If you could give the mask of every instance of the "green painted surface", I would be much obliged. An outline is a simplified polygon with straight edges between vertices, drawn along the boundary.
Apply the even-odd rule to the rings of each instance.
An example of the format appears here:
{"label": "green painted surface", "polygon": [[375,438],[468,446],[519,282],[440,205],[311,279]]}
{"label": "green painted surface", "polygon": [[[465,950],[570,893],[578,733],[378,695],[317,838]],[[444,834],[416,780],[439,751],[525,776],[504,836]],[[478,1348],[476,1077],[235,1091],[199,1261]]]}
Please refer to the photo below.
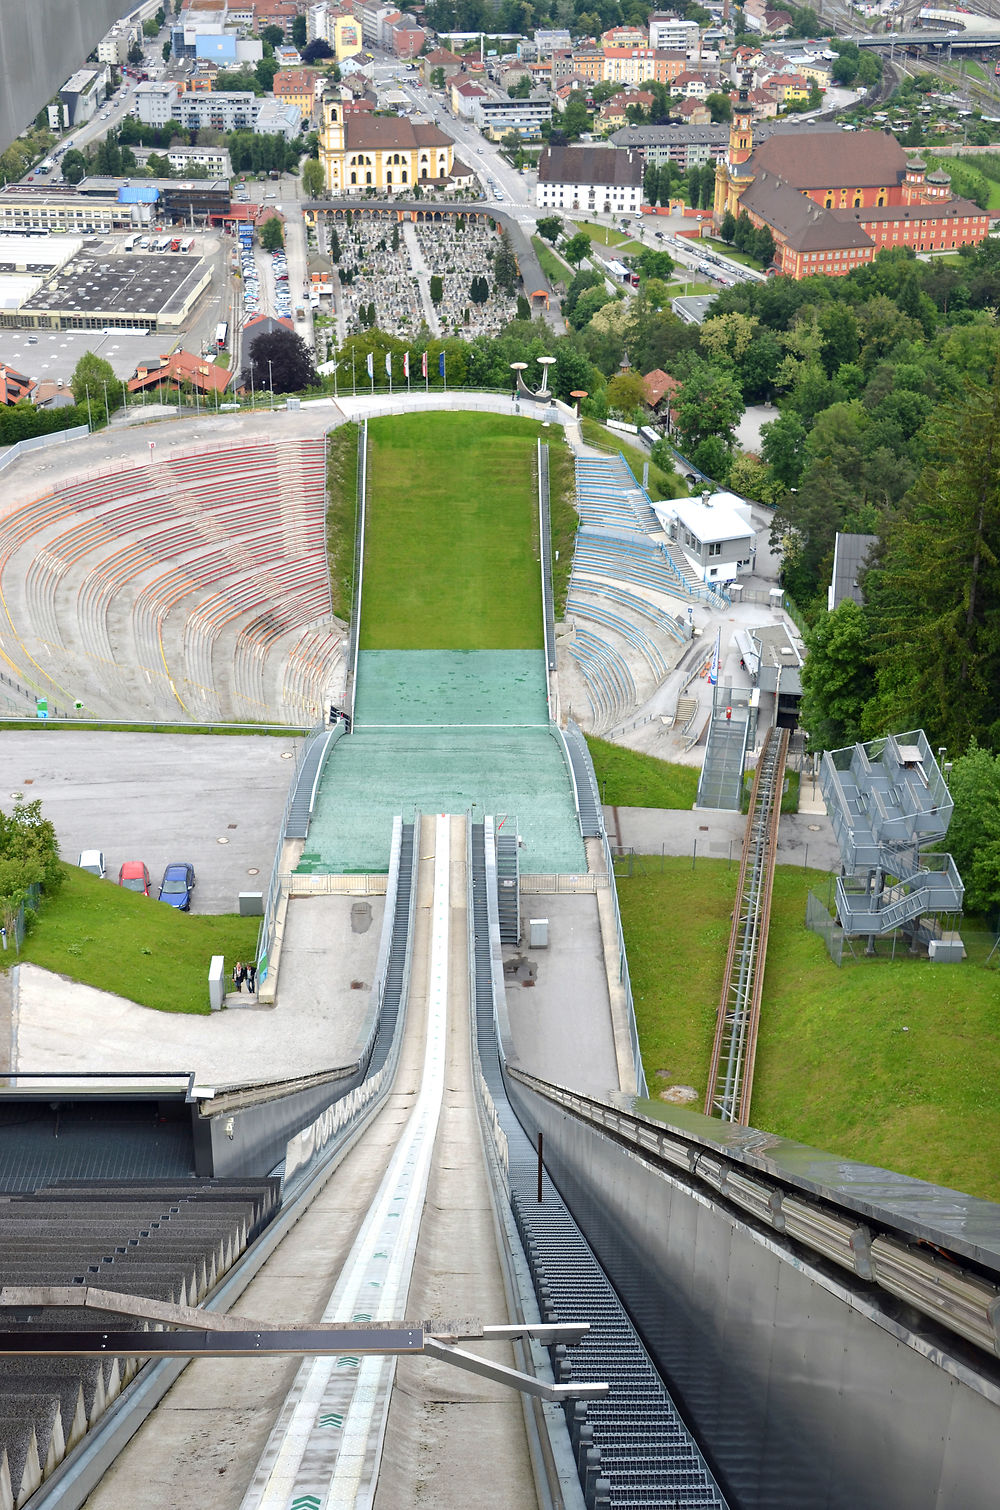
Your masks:
{"label": "green painted surface", "polygon": [[526,843],[521,853],[521,868],[529,873],[581,872],[586,866],[570,785],[560,747],[546,728],[508,730],[443,726],[435,730],[377,729],[358,728],[350,737],[339,741],[326,769],[309,834],[310,846],[323,854],[323,868],[335,872],[384,872],[388,867],[392,820],[397,813],[410,820],[415,810],[425,813],[474,811],[475,817],[508,813]]}
{"label": "green painted surface", "polygon": [[362,651],[359,657],[358,692],[355,707],[355,727],[382,725],[547,725],[544,653],[539,650],[520,651]]}

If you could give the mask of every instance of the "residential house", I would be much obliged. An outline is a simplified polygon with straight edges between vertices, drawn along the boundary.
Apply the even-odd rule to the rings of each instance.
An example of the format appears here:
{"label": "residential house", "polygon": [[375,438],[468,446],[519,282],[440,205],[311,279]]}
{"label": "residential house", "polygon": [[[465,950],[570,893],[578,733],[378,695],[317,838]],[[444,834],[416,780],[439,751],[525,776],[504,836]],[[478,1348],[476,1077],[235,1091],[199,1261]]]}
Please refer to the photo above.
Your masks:
{"label": "residential house", "polygon": [[675,15],[657,13],[649,16],[648,29],[648,45],[655,49],[692,51],[698,47],[700,29],[697,22],[687,21]]}
{"label": "residential house", "polygon": [[272,87],[275,98],[285,103],[290,103],[298,107],[304,123],[312,124],[317,111],[317,85],[322,77],[317,71],[305,68],[288,70],[282,69],[275,74]]}
{"label": "residential house", "polygon": [[756,531],[752,521],[750,504],[733,493],[721,491],[714,494],[704,491],[699,498],[680,498],[653,504],[654,510],[666,533],[680,548],[700,580],[712,585],[734,581],[741,572],[752,570],[756,551]]}
{"label": "residential house", "polygon": [[31,399],[37,387],[37,382],[4,363],[0,363],[0,405],[11,406],[23,401]]}
{"label": "residential house", "polygon": [[233,375],[213,361],[182,350],[137,365],[136,373],[127,383],[128,392],[175,390],[185,384],[204,395],[220,395],[226,392]]}
{"label": "residential house", "polygon": [[689,97],[679,102],[678,106],[672,107],[672,113],[676,114],[682,122],[694,125],[705,125],[711,123],[712,118],[710,109],[703,99]]}

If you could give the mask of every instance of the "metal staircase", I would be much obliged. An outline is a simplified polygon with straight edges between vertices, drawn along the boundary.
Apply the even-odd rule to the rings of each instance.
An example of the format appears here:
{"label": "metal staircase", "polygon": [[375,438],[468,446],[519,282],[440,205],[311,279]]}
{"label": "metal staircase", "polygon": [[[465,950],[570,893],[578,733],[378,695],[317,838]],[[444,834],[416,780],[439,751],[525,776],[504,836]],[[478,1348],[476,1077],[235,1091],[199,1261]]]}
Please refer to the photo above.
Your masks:
{"label": "metal staircase", "polygon": [[922,845],[945,838],[954,804],[922,729],[824,753],[821,771],[822,790],[841,853],[843,872],[836,885],[837,914],[846,934],[876,936],[914,923],[924,913],[961,911],[964,893],[962,880],[950,854],[921,854]]}
{"label": "metal staircase", "polygon": [[496,833],[496,868],[499,926],[501,943],[516,945],[520,942],[519,865],[519,843],[515,824],[509,821]]}

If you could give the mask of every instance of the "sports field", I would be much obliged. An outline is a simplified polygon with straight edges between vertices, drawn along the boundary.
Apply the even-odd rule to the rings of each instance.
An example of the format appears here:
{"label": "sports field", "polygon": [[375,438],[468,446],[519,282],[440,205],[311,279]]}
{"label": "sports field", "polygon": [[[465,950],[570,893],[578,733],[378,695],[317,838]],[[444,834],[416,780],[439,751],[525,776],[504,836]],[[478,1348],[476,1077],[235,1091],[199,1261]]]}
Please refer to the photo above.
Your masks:
{"label": "sports field", "polygon": [[[1000,1199],[1000,1029],[996,1011],[1000,972],[973,961],[946,965],[907,957],[854,961],[839,969],[830,961],[822,940],[803,926],[808,889],[826,894],[818,873],[781,865],[777,867],[751,1116],[752,1125],[823,1149],[995,1200]],[[721,861],[652,857],[644,862],[645,871],[618,883],[644,1066],[653,1096],[670,1084],[687,1084],[704,1094],[738,870]]]}
{"label": "sports field", "polygon": [[[543,639],[537,518],[536,440],[550,435],[538,424],[500,415],[446,412],[385,417],[369,423],[369,476],[360,647],[365,650],[505,650],[539,648]],[[563,444],[557,431],[552,442]]]}

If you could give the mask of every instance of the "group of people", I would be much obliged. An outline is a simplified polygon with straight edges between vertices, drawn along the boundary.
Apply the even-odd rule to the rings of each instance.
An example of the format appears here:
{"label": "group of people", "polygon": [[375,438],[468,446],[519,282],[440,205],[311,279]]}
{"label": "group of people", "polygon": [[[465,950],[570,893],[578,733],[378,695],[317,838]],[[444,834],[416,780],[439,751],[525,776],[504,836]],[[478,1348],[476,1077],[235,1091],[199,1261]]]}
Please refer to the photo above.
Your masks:
{"label": "group of people", "polygon": [[242,993],[244,983],[246,983],[249,994],[255,993],[257,971],[255,964],[238,961],[234,964],[232,975],[234,986],[237,993]]}

